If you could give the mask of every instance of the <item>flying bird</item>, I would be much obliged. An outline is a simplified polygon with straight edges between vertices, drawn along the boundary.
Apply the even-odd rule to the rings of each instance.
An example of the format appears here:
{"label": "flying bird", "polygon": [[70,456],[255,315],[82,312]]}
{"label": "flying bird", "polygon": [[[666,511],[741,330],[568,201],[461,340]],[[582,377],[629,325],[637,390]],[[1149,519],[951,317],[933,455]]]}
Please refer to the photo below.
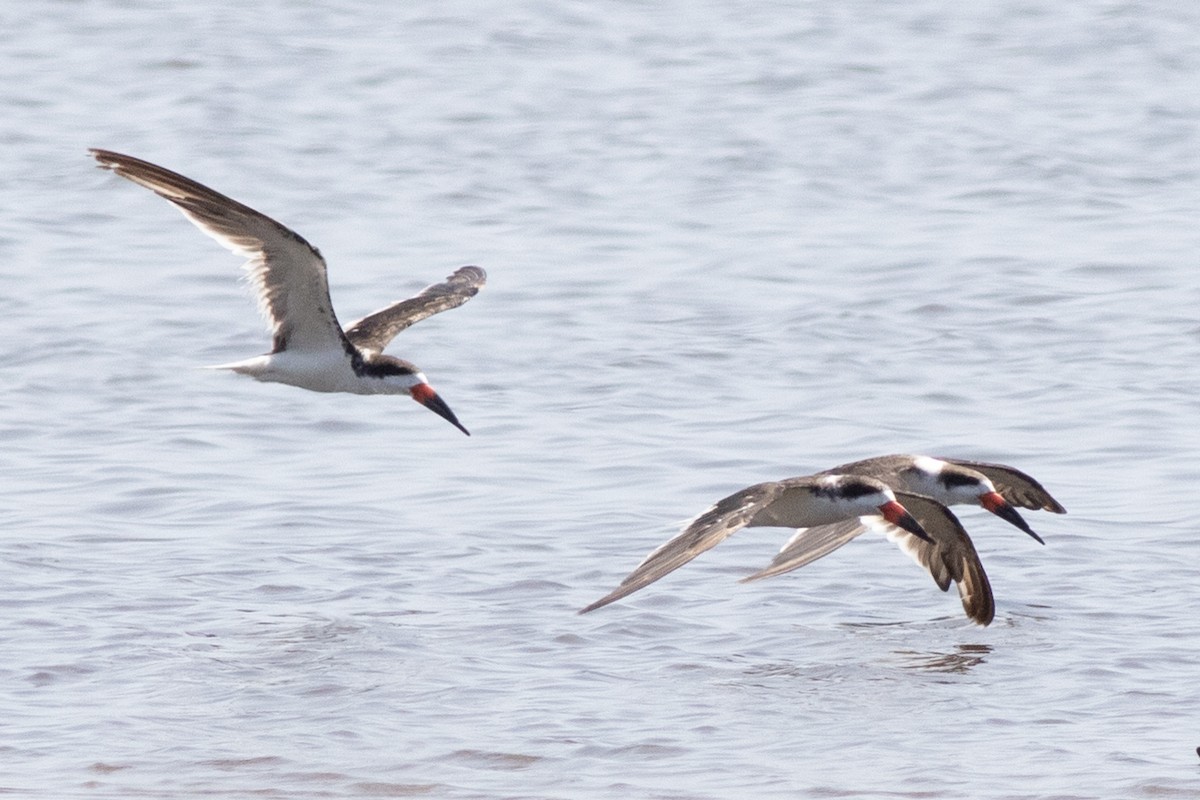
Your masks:
{"label": "flying bird", "polygon": [[927,534],[886,485],[872,478],[841,475],[824,475],[793,478],[777,482],[765,482],[745,488],[719,501],[687,524],[681,533],[652,552],[611,593],[582,609],[579,613],[587,613],[627,596],[679,568],[743,528],[761,526],[794,528],[826,525],[850,519],[857,523],[859,517],[874,517],[919,538],[928,539]]}
{"label": "flying bird", "polygon": [[394,303],[343,328],[338,321],[331,302],[326,263],[318,250],[297,233],[271,218],[171,170],[134,157],[102,149],[90,149],[100,166],[148,189],[172,203],[202,231],[233,252],[248,259],[244,267],[273,336],[273,346],[268,354],[212,367],[226,369],[263,381],[283,383],[319,392],[407,395],[470,435],[416,365],[381,352],[398,333],[425,318],[466,303],[486,283],[485,271],[477,266],[462,266],[440,283],[433,284],[411,298]]}
{"label": "flying bird", "polygon": [[[945,506],[965,504],[983,507],[1044,544],[1013,506],[1065,514],[1065,509],[1037,480],[1010,466],[992,463],[899,454],[867,459],[834,467],[820,474],[854,474],[873,478],[888,484],[929,535],[931,543],[898,534],[892,529],[884,532],[932,576],[942,591],[947,591],[951,582],[957,583],[963,606],[969,617],[981,625],[989,624],[995,613],[990,585],[973,544],[960,522]],[[830,553],[875,526],[869,521],[853,520],[801,530],[786,543],[768,567],[743,579],[743,583],[780,575],[806,565]]]}

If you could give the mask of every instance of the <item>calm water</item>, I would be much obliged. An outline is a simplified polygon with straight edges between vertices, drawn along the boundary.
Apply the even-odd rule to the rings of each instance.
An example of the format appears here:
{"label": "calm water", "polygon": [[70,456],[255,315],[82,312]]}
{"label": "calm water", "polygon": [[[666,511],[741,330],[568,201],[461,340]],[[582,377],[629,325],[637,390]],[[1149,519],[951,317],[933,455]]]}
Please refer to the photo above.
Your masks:
{"label": "calm water", "polygon": [[[33,2],[0,12],[0,264],[0,464],[0,793],[19,797],[860,798],[1193,798],[1200,792],[1199,376],[1200,14],[1191,4],[1084,2],[1050,12],[1037,3],[798,3],[260,3]],[[1072,513],[1028,515],[1045,548],[981,511],[963,511],[996,590],[997,622],[982,630],[889,544],[866,538],[803,571],[750,586],[735,580],[767,563],[787,531],[750,530],[628,600],[584,617],[575,616],[706,504],[742,486],[898,450],[1007,461],[1037,475]],[[171,166],[282,219],[323,249],[344,321],[417,289],[467,262],[486,266],[491,282],[471,303],[403,334],[392,350],[419,363],[474,435],[470,439],[406,399],[318,395],[193,368],[262,353],[268,341],[231,257],[150,193],[93,168],[86,146],[112,147]]]}

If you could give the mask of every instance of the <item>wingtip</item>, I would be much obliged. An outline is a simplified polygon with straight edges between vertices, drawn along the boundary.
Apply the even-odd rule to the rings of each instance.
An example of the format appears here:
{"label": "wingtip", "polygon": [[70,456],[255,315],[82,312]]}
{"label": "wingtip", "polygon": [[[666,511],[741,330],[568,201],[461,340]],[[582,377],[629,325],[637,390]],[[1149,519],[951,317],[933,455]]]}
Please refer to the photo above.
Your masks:
{"label": "wingtip", "polygon": [[477,274],[478,278],[477,282],[481,286],[486,283],[487,277],[486,271],[480,266],[472,264],[473,265],[465,265],[457,269],[453,274],[454,275],[469,273]]}
{"label": "wingtip", "polygon": [[114,165],[108,155],[109,151],[104,150],[100,148],[87,148],[87,154],[93,158],[97,162],[95,167],[106,170],[112,170]]}
{"label": "wingtip", "polygon": [[989,596],[986,601],[981,604],[970,617],[973,622],[981,627],[987,627],[994,621],[996,609],[994,602]]}
{"label": "wingtip", "polygon": [[[994,621],[996,609],[994,599],[991,594],[990,584],[984,589],[979,597],[962,598],[964,610],[971,622],[981,627],[987,627]],[[962,591],[962,585],[960,581],[960,595]]]}
{"label": "wingtip", "polygon": [[581,615],[586,614],[604,607],[624,598],[633,593],[636,589],[629,589],[627,585],[623,584],[613,591],[579,610],[576,614]]}

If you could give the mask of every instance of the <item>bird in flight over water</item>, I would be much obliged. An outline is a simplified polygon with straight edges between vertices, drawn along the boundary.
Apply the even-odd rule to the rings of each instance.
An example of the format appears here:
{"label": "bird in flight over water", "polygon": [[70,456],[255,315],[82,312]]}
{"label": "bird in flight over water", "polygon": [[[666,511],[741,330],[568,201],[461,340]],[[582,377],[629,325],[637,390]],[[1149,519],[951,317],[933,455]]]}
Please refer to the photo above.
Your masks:
{"label": "bird in flight over water", "polygon": [[[989,580],[970,537],[947,505],[977,505],[1002,518],[1044,545],[1042,538],[1024,521],[1014,506],[1063,514],[1066,510],[1037,480],[1013,467],[996,463],[936,458],[920,455],[897,454],[870,458],[834,467],[819,474],[846,474],[870,477],[885,482],[931,537],[929,542],[884,531],[905,553],[926,570],[944,592],[956,582],[966,615],[982,626],[990,624],[996,612]],[[753,581],[790,572],[827,555],[878,524],[867,518],[802,529],[780,549],[772,564],[742,581]]]}
{"label": "bird in flight over water", "polygon": [[326,264],[319,251],[294,231],[267,216],[175,172],[134,157],[102,149],[90,149],[100,166],[148,189],[172,203],[196,226],[233,252],[248,258],[244,268],[274,338],[271,353],[212,368],[227,369],[263,381],[283,383],[319,392],[345,392],[359,394],[406,394],[454,425],[465,434],[470,434],[414,364],[381,352],[402,330],[432,315],[462,305],[479,291],[487,279],[484,270],[475,266],[462,266],[440,283],[429,286],[416,295],[368,315],[343,329],[334,313],[329,292]]}
{"label": "bird in flight over water", "polygon": [[889,529],[931,543],[930,537],[888,486],[872,478],[849,475],[815,475],[755,484],[720,500],[689,522],[679,534],[653,551],[609,594],[585,607],[578,613],[587,613],[627,596],[681,567],[744,528],[758,526],[797,528],[828,525],[852,518],[857,523],[860,517],[876,517]]}

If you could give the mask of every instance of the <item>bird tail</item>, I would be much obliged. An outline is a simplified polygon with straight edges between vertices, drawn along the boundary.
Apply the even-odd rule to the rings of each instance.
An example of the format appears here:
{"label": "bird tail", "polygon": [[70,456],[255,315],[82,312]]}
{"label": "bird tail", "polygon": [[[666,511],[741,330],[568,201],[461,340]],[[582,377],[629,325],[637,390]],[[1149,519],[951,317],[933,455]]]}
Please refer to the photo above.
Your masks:
{"label": "bird tail", "polygon": [[259,356],[245,360],[215,365],[205,365],[199,368],[214,370],[227,370],[246,375],[257,377],[261,375],[266,371],[268,359],[266,356]]}

